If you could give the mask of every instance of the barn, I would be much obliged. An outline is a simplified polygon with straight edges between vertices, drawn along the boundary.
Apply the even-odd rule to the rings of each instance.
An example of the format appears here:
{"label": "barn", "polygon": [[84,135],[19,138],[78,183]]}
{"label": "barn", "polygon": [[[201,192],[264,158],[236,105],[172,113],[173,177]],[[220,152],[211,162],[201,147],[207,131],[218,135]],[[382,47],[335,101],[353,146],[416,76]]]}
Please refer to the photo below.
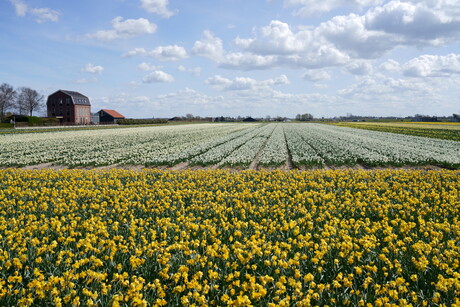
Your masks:
{"label": "barn", "polygon": [[121,114],[114,110],[104,109],[102,109],[98,112],[97,112],[99,115],[99,122],[102,124],[116,124],[118,119],[125,119],[125,117]]}
{"label": "barn", "polygon": [[48,96],[47,103],[47,116],[50,118],[56,118],[60,119],[61,123],[68,124],[86,125],[91,123],[91,105],[88,97],[76,91],[63,90],[59,90]]}

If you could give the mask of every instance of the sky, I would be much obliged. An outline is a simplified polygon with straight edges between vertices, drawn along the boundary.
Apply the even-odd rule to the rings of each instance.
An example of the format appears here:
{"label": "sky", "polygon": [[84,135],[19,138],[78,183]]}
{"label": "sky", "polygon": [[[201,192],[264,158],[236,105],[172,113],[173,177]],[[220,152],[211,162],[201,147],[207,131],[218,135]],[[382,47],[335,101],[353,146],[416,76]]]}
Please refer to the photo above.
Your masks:
{"label": "sky", "polygon": [[410,116],[417,114],[447,116],[460,112],[460,0],[385,1],[381,0],[164,0],[0,0],[0,83],[7,83],[17,88],[24,86],[31,87],[46,97],[59,89],[78,91],[90,98],[93,113],[103,109],[114,109],[128,118],[160,118],[192,114],[196,116],[213,116],[294,117],[298,114],[309,113],[317,118],[352,115],[371,116]]}

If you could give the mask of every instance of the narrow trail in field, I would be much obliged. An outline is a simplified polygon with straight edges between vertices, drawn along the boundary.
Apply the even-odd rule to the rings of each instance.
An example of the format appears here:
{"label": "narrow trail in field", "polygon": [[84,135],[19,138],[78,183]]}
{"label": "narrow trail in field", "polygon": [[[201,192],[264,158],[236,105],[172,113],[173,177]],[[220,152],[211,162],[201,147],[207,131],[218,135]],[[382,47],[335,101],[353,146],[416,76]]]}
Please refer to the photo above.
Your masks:
{"label": "narrow trail in field", "polygon": [[283,129],[284,141],[286,148],[286,152],[287,154],[286,159],[285,170],[289,170],[294,169],[294,165],[292,160],[292,156],[290,152],[289,146],[288,146],[286,137],[286,133],[283,126]]}
{"label": "narrow trail in field", "polygon": [[189,167],[189,163],[187,162],[182,162],[180,163],[175,165],[170,168],[170,170],[180,170],[187,169]]}
{"label": "narrow trail in field", "polygon": [[249,166],[248,169],[255,170],[257,170],[260,157],[262,155],[263,151],[267,144],[274,131],[276,127],[275,125],[275,127],[262,145],[260,149],[255,156],[254,159]]}
{"label": "narrow trail in field", "polygon": [[50,169],[54,169],[56,170],[69,168],[67,166],[59,165],[54,165],[53,162],[46,162],[48,163],[43,163],[34,165],[30,165],[22,167],[22,169],[27,170],[33,170]]}

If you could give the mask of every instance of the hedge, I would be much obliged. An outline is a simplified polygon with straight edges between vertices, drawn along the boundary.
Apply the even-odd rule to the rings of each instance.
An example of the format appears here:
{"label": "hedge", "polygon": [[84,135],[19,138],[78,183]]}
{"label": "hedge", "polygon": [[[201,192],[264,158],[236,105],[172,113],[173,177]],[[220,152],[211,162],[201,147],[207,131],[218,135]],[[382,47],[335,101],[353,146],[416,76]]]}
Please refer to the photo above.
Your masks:
{"label": "hedge", "polygon": [[117,119],[117,124],[124,125],[135,125],[154,124],[164,124],[168,123],[168,120],[164,119],[119,119],[118,121]]}

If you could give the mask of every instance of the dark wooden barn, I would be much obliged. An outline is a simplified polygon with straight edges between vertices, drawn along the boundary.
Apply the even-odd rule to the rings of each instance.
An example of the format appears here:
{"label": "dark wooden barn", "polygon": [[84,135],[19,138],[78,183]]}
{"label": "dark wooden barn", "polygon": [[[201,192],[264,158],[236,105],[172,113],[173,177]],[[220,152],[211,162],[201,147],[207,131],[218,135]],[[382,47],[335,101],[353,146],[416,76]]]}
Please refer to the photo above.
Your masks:
{"label": "dark wooden barn", "polygon": [[98,112],[99,116],[99,122],[102,124],[113,124],[117,123],[117,120],[121,119],[125,119],[125,117],[116,111],[114,110],[103,109]]}
{"label": "dark wooden barn", "polygon": [[56,118],[60,119],[61,123],[68,124],[74,124],[85,125],[91,123],[91,106],[89,98],[76,91],[59,90],[48,96],[47,103],[47,116],[50,118]]}

